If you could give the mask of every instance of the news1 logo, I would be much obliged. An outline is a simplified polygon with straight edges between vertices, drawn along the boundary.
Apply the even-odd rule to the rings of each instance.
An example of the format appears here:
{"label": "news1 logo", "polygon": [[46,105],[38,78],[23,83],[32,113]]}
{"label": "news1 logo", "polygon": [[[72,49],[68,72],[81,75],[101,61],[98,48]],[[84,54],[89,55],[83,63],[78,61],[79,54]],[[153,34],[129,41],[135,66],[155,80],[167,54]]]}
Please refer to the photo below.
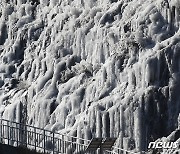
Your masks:
{"label": "news1 logo", "polygon": [[178,148],[179,144],[178,142],[163,142],[159,141],[157,142],[150,142],[148,146],[148,149],[174,149]]}

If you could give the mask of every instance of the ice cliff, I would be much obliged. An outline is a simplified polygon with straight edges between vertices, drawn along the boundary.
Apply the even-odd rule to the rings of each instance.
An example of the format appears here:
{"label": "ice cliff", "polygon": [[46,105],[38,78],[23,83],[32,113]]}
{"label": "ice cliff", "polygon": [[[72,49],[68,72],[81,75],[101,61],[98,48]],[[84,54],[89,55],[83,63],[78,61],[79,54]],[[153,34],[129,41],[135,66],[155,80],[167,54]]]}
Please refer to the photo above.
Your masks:
{"label": "ice cliff", "polygon": [[173,131],[179,127],[178,118],[180,111],[180,32],[179,28],[180,20],[180,2],[177,0],[58,0],[0,0],[0,116],[3,118],[73,135],[81,138],[90,139],[93,137],[118,137],[117,146],[126,149],[137,151],[146,150],[148,143],[164,136],[168,136]]}

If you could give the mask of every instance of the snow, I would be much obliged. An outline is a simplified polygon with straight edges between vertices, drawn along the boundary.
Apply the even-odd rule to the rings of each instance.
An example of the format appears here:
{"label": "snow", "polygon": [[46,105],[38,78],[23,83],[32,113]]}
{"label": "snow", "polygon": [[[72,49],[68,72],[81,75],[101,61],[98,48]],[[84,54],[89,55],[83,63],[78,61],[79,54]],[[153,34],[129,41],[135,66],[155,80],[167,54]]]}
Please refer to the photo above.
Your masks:
{"label": "snow", "polygon": [[89,139],[92,137],[118,137],[117,145],[123,148],[130,149],[129,145],[132,141],[135,145],[134,150],[138,151],[146,149],[146,145],[151,141],[167,135],[178,127],[178,120],[180,99],[178,93],[180,82],[179,77],[180,65],[179,60],[180,56],[179,51],[180,48],[179,39],[180,4],[178,0],[116,0],[106,1],[98,0],[94,1],[64,0],[63,1],[51,0],[40,1],[36,3],[30,0],[23,0],[19,1],[13,0],[7,2],[2,0],[0,7],[0,102],[0,116],[5,119],[22,122],[39,127],[55,130],[59,132],[72,134],[78,137]]}

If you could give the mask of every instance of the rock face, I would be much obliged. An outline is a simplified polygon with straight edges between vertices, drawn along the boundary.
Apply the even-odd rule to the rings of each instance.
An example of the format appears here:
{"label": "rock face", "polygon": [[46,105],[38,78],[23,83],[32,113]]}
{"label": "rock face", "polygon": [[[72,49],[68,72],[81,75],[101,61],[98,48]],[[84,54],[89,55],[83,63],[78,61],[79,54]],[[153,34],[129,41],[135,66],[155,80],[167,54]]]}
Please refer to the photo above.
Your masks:
{"label": "rock face", "polygon": [[168,135],[178,127],[178,118],[180,110],[180,33],[179,29],[180,19],[180,2],[176,0],[67,0],[60,1],[53,0],[1,0],[0,5],[0,102],[0,116],[3,118],[73,135],[81,138],[90,139],[93,137],[118,137],[117,146],[126,149],[139,151],[146,150],[149,142]]}

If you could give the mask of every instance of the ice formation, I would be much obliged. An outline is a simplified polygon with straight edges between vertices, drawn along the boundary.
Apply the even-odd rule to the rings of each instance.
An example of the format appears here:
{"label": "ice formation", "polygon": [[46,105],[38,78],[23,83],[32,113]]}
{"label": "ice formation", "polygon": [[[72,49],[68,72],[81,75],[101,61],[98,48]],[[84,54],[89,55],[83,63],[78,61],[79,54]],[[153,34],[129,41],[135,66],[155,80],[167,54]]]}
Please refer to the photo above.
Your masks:
{"label": "ice formation", "polygon": [[180,42],[180,32],[179,28],[180,18],[180,2],[177,0],[59,0],[41,0],[37,1],[33,0],[0,0],[0,88],[0,116],[3,118],[69,134],[79,137],[89,139],[93,137],[118,137],[117,147],[138,151],[146,149],[149,142],[168,135],[178,127],[178,118],[180,110]]}

